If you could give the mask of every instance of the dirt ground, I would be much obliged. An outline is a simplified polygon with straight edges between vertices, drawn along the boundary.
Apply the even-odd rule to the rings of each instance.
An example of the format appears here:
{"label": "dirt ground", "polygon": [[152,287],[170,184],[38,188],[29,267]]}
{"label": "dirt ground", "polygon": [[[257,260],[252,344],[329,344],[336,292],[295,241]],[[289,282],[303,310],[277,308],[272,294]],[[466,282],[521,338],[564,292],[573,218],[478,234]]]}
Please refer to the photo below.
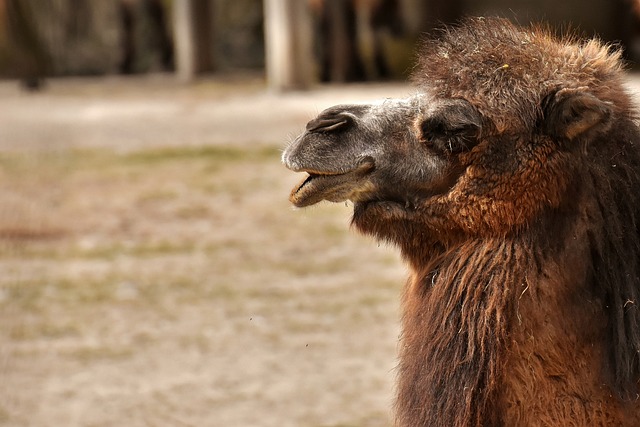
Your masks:
{"label": "dirt ground", "polygon": [[290,189],[301,177],[286,170],[279,161],[281,149],[318,111],[333,104],[405,95],[412,90],[403,84],[320,88],[311,92],[277,95],[266,91],[260,78],[244,77],[205,80],[191,86],[179,86],[169,77],[53,80],[42,93],[24,94],[11,82],[0,83],[0,426],[318,426],[390,426],[398,320],[398,300],[405,273],[396,253],[348,230],[350,206],[325,204],[305,210],[292,210],[287,200]]}
{"label": "dirt ground", "polygon": [[[0,426],[102,426],[377,427],[390,425],[399,316],[398,303],[406,272],[395,252],[348,230],[350,206],[327,204],[294,211],[286,201],[291,188],[300,178],[279,164],[281,148],[320,110],[334,104],[408,95],[412,88],[401,84],[323,87],[309,92],[278,95],[265,90],[261,79],[248,76],[205,80],[190,86],[180,86],[167,77],[131,78],[51,80],[43,93],[21,93],[13,83],[0,83]],[[631,78],[632,89],[640,87],[638,77]]]}

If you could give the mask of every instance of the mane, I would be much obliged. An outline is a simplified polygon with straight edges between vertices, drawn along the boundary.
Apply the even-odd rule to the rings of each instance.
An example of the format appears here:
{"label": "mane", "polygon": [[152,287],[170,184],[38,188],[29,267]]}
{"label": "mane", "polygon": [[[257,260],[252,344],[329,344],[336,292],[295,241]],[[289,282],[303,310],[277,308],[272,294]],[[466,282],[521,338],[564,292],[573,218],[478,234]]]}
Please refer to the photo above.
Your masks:
{"label": "mane", "polygon": [[[399,392],[397,412],[400,425],[422,425],[455,427],[470,426],[488,426],[487,420],[496,419],[490,406],[496,395],[502,361],[500,357],[508,339],[508,326],[513,320],[516,294],[523,291],[503,284],[508,283],[525,283],[529,266],[522,262],[530,259],[531,252],[517,240],[498,239],[460,246],[443,253],[411,281],[404,298],[405,310],[401,354]],[[515,270],[502,267],[517,264]]]}
{"label": "mane", "polygon": [[593,210],[593,221],[595,225],[590,233],[591,258],[593,273],[593,286],[601,291],[610,314],[610,361],[614,375],[614,387],[623,398],[636,399],[640,396],[639,384],[640,374],[640,200],[639,192],[640,186],[640,136],[634,125],[618,127],[615,135],[607,135],[607,150],[595,155],[600,161],[592,166],[588,177],[593,193],[597,195],[597,209]]}

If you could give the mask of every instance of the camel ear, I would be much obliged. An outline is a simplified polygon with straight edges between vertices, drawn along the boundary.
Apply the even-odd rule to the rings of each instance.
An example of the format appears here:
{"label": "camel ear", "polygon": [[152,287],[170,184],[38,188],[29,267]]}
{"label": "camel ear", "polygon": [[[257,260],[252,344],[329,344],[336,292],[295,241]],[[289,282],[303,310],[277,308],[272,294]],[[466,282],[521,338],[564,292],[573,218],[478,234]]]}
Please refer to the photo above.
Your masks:
{"label": "camel ear", "polygon": [[612,114],[610,104],[600,99],[583,89],[562,89],[548,97],[543,107],[545,116],[544,123],[544,128],[549,135],[560,139],[573,140],[580,138],[588,140],[598,133],[605,131],[609,128]]}

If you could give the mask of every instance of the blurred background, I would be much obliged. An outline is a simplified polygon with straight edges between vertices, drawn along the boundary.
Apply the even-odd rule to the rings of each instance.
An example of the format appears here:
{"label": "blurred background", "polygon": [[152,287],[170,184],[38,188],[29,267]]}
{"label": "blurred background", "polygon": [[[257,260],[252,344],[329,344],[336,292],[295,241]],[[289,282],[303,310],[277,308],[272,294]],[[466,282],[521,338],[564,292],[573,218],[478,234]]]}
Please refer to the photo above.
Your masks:
{"label": "blurred background", "polygon": [[567,0],[560,2],[552,0],[350,0],[106,0],[96,3],[83,0],[1,0],[0,5],[0,70],[5,77],[20,78],[28,88],[38,88],[40,78],[48,76],[78,76],[175,72],[185,82],[198,75],[251,70],[263,72],[274,88],[306,88],[316,82],[373,81],[404,78],[411,66],[415,43],[419,36],[447,23],[452,23],[467,15],[501,15],[523,24],[531,21],[548,23],[561,32],[569,30],[583,36],[596,36],[623,47],[627,58],[634,61],[640,53],[638,39],[640,6],[636,0]]}
{"label": "blurred background", "polygon": [[240,426],[367,427],[390,426],[401,291],[406,271],[395,251],[349,231],[351,205],[326,203],[294,211],[287,201],[290,190],[301,178],[280,165],[280,152],[314,115],[330,105],[406,96],[414,90],[406,83],[419,37],[466,15],[500,15],[521,23],[546,21],[559,31],[599,37],[622,48],[629,67],[629,90],[637,92],[640,80],[632,73],[640,53],[639,3],[627,0],[181,0],[0,0],[0,426]]}

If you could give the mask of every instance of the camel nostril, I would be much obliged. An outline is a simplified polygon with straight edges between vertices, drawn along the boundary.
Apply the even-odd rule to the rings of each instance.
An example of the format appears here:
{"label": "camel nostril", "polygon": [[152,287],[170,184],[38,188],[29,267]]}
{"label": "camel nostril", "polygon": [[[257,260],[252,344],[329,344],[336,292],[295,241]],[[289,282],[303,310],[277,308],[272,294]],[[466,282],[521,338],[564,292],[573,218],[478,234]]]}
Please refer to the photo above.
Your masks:
{"label": "camel nostril", "polygon": [[349,115],[342,113],[335,115],[333,114],[329,116],[321,116],[315,119],[308,122],[306,126],[306,130],[311,133],[316,132],[331,132],[337,130],[344,130],[352,122],[353,118]]}
{"label": "camel nostril", "polygon": [[337,129],[347,124],[347,120],[324,120],[311,122],[307,125],[307,131],[312,132],[329,132]]}

